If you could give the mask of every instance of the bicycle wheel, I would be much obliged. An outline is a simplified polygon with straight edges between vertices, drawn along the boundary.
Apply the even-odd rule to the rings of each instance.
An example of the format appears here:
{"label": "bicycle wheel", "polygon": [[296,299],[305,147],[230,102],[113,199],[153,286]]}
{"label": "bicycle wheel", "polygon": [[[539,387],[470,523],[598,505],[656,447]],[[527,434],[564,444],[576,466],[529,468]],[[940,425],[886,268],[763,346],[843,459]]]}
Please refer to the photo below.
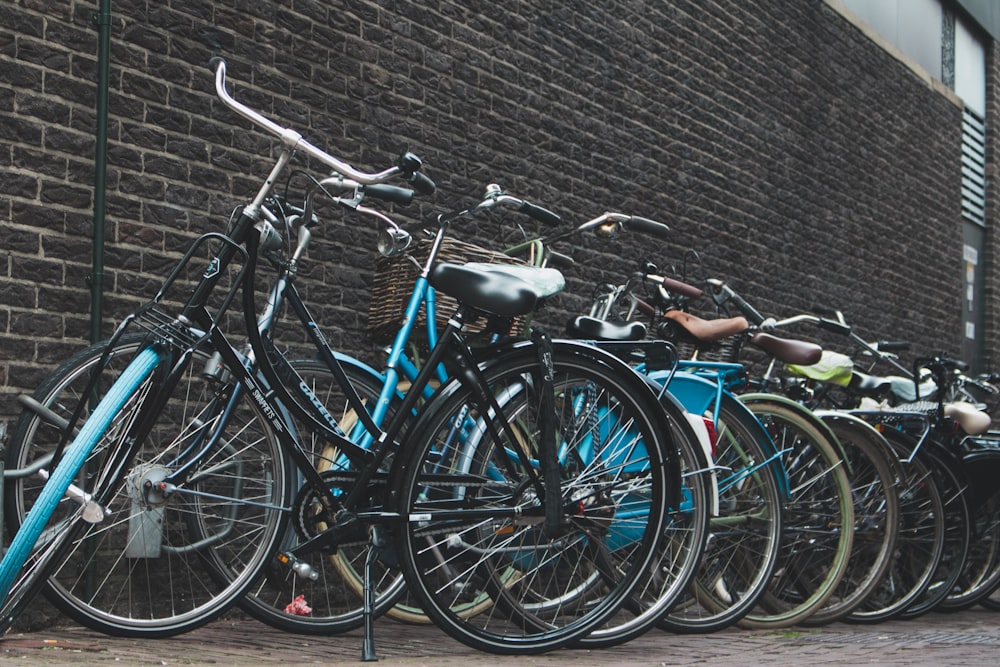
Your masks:
{"label": "bicycle wheel", "polygon": [[145,349],[125,370],[94,410],[93,419],[88,420],[65,450],[54,471],[40,476],[43,480],[30,511],[22,516],[12,531],[14,536],[0,564],[0,589],[5,599],[0,615],[0,622],[6,630],[18,613],[42,584],[52,568],[58,567],[85,523],[99,523],[105,519],[101,508],[85,495],[86,488],[76,495],[81,501],[63,503],[68,491],[94,450],[99,448],[99,441],[110,431],[113,420],[135,394],[139,393],[162,358],[155,349]]}
{"label": "bicycle wheel", "polygon": [[624,605],[604,623],[577,642],[577,646],[589,648],[605,648],[620,644],[639,636],[656,624],[662,616],[680,600],[697,571],[707,536],[708,522],[716,487],[708,458],[711,454],[711,443],[702,443],[690,424],[689,417],[670,395],[666,393],[660,401],[669,419],[680,459],[683,499],[680,507],[670,507],[663,541],[643,580],[632,594],[629,603]]}
{"label": "bicycle wheel", "polygon": [[[102,523],[88,524],[49,576],[45,592],[58,608],[85,626],[118,636],[165,636],[187,631],[217,617],[239,598],[271,556],[283,529],[283,508],[288,506],[289,478],[278,444],[248,400],[233,407],[233,417],[219,428],[231,386],[203,374],[209,353],[197,350],[157,417],[149,434],[130,460],[121,459],[116,452],[145,401],[156,394],[155,388],[143,386],[133,392],[126,407],[117,411],[91,456],[80,488],[95,491],[106,515]],[[8,449],[7,466],[22,469],[51,453],[71,413],[100,357],[102,348],[96,345],[70,359],[35,393],[34,400],[19,419]],[[35,477],[25,477],[6,488],[7,525],[15,531],[43,488]],[[131,335],[118,343],[101,373],[97,394],[104,394],[141,342]],[[183,467],[188,473],[167,489],[160,485]],[[122,465],[120,476],[107,474]]]}
{"label": "bicycle wheel", "polygon": [[710,519],[707,539],[698,570],[684,597],[658,624],[661,629],[682,634],[715,632],[729,627],[749,612],[766,589],[776,564],[782,530],[781,523],[784,488],[779,479],[780,463],[767,435],[752,414],[732,396],[723,395],[715,428],[716,449],[712,464],[717,476],[718,513]]}
{"label": "bicycle wheel", "polygon": [[[368,539],[351,544],[340,544],[333,554],[322,550],[303,555],[301,559],[319,577],[315,580],[298,576],[291,568],[273,561],[240,603],[241,607],[255,618],[281,630],[303,634],[336,634],[360,627],[363,623],[363,570],[369,546]],[[352,434],[358,418],[346,402],[343,392],[325,364],[312,360],[291,360],[290,365],[330,416],[346,434]],[[327,476],[332,486],[350,484],[349,474],[338,482],[338,473],[350,473],[350,464],[337,448],[309,431],[299,433],[299,442],[311,456],[317,469]],[[381,615],[395,604],[405,587],[399,568],[379,561],[374,583],[376,588],[374,615]],[[382,378],[353,364],[343,364],[343,369],[365,403],[377,400],[382,386]],[[283,539],[283,548],[290,549],[300,540],[314,535],[325,527],[302,520],[297,531],[290,529]],[[295,504],[295,516],[306,514],[310,497],[302,494]],[[420,618],[420,610],[407,609],[408,613]]]}
{"label": "bicycle wheel", "polygon": [[952,591],[937,605],[936,610],[951,612],[969,608],[990,595],[1000,583],[1000,497],[994,493],[972,511],[972,530],[968,554],[966,560]]}
{"label": "bicycle wheel", "polygon": [[895,548],[888,568],[879,585],[843,620],[855,623],[875,623],[895,618],[920,597],[929,586],[944,549],[944,505],[939,486],[935,481],[932,465],[921,452],[913,453],[913,442],[894,428],[878,428],[897,460],[902,476],[897,486],[900,503],[900,519]]}
{"label": "bicycle wheel", "polygon": [[964,568],[970,544],[971,515],[966,492],[967,485],[959,469],[957,460],[944,452],[925,445],[922,449],[932,462],[936,482],[939,486],[943,502],[944,530],[944,548],[930,584],[921,596],[899,614],[899,618],[909,619],[918,617],[936,608],[954,589]]}
{"label": "bicycle wheel", "polygon": [[829,600],[817,611],[804,621],[804,625],[819,625],[839,620],[853,611],[878,586],[889,566],[895,545],[899,522],[899,502],[896,479],[901,475],[883,437],[867,423],[853,416],[834,412],[816,413],[834,432],[850,462],[850,482],[854,500],[854,541],[846,572]]}
{"label": "bicycle wheel", "polygon": [[[486,386],[468,389],[455,383],[432,404],[425,416],[414,426],[404,463],[396,467],[400,520],[395,529],[395,544],[407,583],[429,617],[448,634],[474,648],[495,653],[535,653],[560,647],[588,633],[610,617],[641,582],[664,534],[667,501],[681,494],[677,469],[668,464],[670,428],[644,380],[617,360],[586,346],[556,341],[553,350],[555,410],[541,416],[551,418],[559,444],[560,504],[556,526],[546,521],[542,475],[538,474],[539,365],[533,346],[498,357],[484,370]],[[489,600],[482,613],[472,616],[456,614],[458,605],[479,600]],[[503,414],[480,406],[491,395],[497,397]]]}
{"label": "bicycle wheel", "polygon": [[755,608],[740,620],[740,625],[749,628],[782,628],[800,623],[820,609],[833,594],[847,568],[853,541],[854,514],[853,499],[846,467],[832,432],[807,409],[786,399],[757,394],[740,397],[765,427],[782,457],[790,492],[783,514],[784,521],[779,563],[768,589]]}

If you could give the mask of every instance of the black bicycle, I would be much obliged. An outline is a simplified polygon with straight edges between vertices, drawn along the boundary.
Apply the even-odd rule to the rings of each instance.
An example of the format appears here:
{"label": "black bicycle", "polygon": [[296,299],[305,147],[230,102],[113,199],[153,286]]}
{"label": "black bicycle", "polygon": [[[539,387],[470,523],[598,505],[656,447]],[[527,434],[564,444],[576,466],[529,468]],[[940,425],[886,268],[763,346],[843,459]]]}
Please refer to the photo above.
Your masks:
{"label": "black bicycle", "polygon": [[[371,575],[379,562],[397,563],[424,611],[453,637],[484,650],[507,653],[548,651],[585,635],[627,602],[659,549],[668,509],[679,505],[681,487],[671,427],[648,385],[618,358],[595,348],[543,335],[473,349],[462,333],[468,321],[485,319],[496,334],[557,289],[551,269],[516,273],[440,263],[427,267],[424,279],[460,304],[386,428],[371,424],[365,405],[291,282],[285,297],[354,412],[371,434],[372,447],[361,447],[332,422],[293,367],[259,329],[254,293],[258,257],[281,244],[266,202],[297,151],[334,170],[340,186],[361,188],[401,176],[426,187],[412,155],[380,173],[362,173],[234,100],[225,91],[225,62],[215,61],[216,91],[229,108],[282,139],[283,147],[264,184],[226,231],[199,238],[151,302],[123,323],[108,349],[109,357],[127,332],[138,331],[145,339],[121,375],[90,410],[99,372],[64,428],[62,441],[38,467],[53,472],[26,516],[0,568],[7,623],[54,570],[66,562],[98,562],[105,557],[148,559],[151,577],[165,584],[150,600],[184,605],[177,613],[122,630],[171,634],[207,621],[237,599],[271,562],[289,520],[304,538],[278,553],[279,561],[309,577],[302,557],[362,542],[370,546],[365,569],[365,596],[372,596]],[[185,550],[196,556],[210,585],[191,600],[154,566],[170,530],[161,522],[168,507],[184,502],[187,536],[165,552]],[[216,390],[208,421],[181,411],[185,378],[202,371],[205,358],[214,358]],[[350,463],[324,475],[300,442],[307,432],[323,439]],[[109,524],[116,503],[127,504],[143,539],[124,548]],[[437,244],[452,221],[502,203],[527,203],[511,198],[490,200],[433,220]],[[236,295],[242,294],[243,325],[238,332],[250,345],[238,349],[223,330]],[[239,444],[227,427],[250,421],[229,416],[247,410],[261,430],[250,449]],[[442,363],[451,378],[427,401],[421,391]],[[170,435],[170,457],[139,456],[157,445],[160,434]],[[184,281],[203,253],[211,257],[189,285]],[[363,658],[375,658],[368,622]],[[171,300],[183,285],[188,295],[174,311]],[[481,614],[460,613],[473,601]],[[231,539],[240,548],[216,549]],[[376,612],[366,597],[367,620]]]}

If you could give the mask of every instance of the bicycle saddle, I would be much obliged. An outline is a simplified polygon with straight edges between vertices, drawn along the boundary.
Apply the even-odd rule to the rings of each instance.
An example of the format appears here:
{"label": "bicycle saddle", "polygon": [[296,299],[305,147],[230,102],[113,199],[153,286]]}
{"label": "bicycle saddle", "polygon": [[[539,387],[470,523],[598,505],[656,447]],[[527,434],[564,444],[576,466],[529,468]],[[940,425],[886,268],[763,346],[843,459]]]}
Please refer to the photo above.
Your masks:
{"label": "bicycle saddle", "polygon": [[714,342],[741,333],[749,328],[747,319],[741,316],[711,320],[705,320],[684,311],[676,310],[664,312],[665,317],[675,322],[696,339],[707,342]]}
{"label": "bicycle saddle", "polygon": [[787,367],[789,371],[817,381],[834,383],[846,387],[850,385],[854,372],[854,364],[850,357],[841,353],[830,351],[823,351],[819,360],[808,365],[788,363]]}
{"label": "bicycle saddle", "polygon": [[785,339],[758,331],[749,341],[783,363],[790,364],[809,365],[819,362],[823,353],[821,346],[809,342],[792,339]]}
{"label": "bicycle saddle", "polygon": [[960,401],[943,405],[945,415],[954,419],[968,435],[979,435],[988,431],[992,423],[992,419],[987,413],[968,402]]}
{"label": "bicycle saddle", "polygon": [[938,388],[932,378],[920,384],[919,395],[912,379],[907,377],[899,376],[876,376],[854,371],[850,386],[863,394],[877,396],[890,393],[903,402],[911,402],[932,397]]}
{"label": "bicycle saddle", "polygon": [[435,289],[456,299],[461,303],[500,317],[514,317],[532,312],[539,300],[557,292],[561,289],[562,276],[558,271],[551,269],[480,264],[457,265],[439,262],[431,270],[427,280]]}
{"label": "bicycle saddle", "polygon": [[500,264],[477,262],[468,262],[463,266],[480,271],[486,271],[505,274],[520,279],[532,286],[539,294],[539,298],[547,297],[562,291],[565,286],[565,279],[561,272],[555,269],[509,264]]}
{"label": "bicycle saddle", "polygon": [[634,321],[619,323],[611,322],[588,316],[578,316],[571,320],[567,326],[568,333],[575,337],[587,340],[622,341],[635,341],[642,340],[646,334],[646,328],[643,323]]}

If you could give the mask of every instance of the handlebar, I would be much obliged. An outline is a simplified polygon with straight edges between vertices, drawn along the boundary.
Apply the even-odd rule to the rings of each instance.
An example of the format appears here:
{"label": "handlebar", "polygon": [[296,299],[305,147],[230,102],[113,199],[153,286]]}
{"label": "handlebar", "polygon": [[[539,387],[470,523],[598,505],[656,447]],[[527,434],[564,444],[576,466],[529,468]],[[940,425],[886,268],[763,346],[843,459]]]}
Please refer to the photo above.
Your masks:
{"label": "handlebar", "polygon": [[665,238],[669,233],[669,227],[662,223],[646,218],[615,212],[606,212],[570,230],[541,240],[546,244],[550,244],[584,232],[592,231],[598,236],[609,239],[615,237],[620,230],[627,229],[632,229],[658,237]]}
{"label": "handlebar", "polygon": [[429,194],[434,191],[433,181],[418,172],[421,165],[420,159],[409,153],[403,155],[394,166],[378,172],[368,173],[357,169],[305,140],[298,131],[281,126],[232,97],[226,89],[226,61],[218,56],[209,61],[209,67],[214,70],[216,93],[222,102],[241,116],[277,137],[286,146],[293,150],[301,151],[324,164],[334,171],[363,185],[380,184],[396,176],[404,176],[418,192]]}
{"label": "handlebar", "polygon": [[479,203],[465,209],[437,216],[437,223],[442,224],[447,224],[461,217],[499,206],[514,208],[545,224],[553,225],[561,223],[561,217],[557,214],[540,206],[531,203],[526,200],[514,197],[504,192],[500,185],[494,184],[488,184],[484,197]]}
{"label": "handlebar", "polygon": [[645,274],[645,279],[658,285],[669,292],[694,299],[700,298],[703,294],[703,290],[695,286],[665,276],[652,274]]}
{"label": "handlebar", "polygon": [[730,287],[722,281],[715,279],[709,279],[707,282],[709,286],[713,300],[720,305],[724,303],[731,302],[737,306],[737,307],[752,325],[759,326],[765,323],[766,318]]}

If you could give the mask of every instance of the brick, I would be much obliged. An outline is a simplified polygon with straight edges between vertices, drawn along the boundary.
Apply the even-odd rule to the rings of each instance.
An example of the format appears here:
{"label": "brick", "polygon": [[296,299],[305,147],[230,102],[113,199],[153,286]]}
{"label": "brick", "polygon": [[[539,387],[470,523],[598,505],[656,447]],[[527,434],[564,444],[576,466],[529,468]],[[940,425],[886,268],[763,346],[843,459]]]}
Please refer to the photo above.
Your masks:
{"label": "brick", "polygon": [[75,208],[89,208],[92,203],[92,189],[78,186],[72,184],[49,181],[42,181],[39,196],[40,201],[47,204],[53,204]]}

